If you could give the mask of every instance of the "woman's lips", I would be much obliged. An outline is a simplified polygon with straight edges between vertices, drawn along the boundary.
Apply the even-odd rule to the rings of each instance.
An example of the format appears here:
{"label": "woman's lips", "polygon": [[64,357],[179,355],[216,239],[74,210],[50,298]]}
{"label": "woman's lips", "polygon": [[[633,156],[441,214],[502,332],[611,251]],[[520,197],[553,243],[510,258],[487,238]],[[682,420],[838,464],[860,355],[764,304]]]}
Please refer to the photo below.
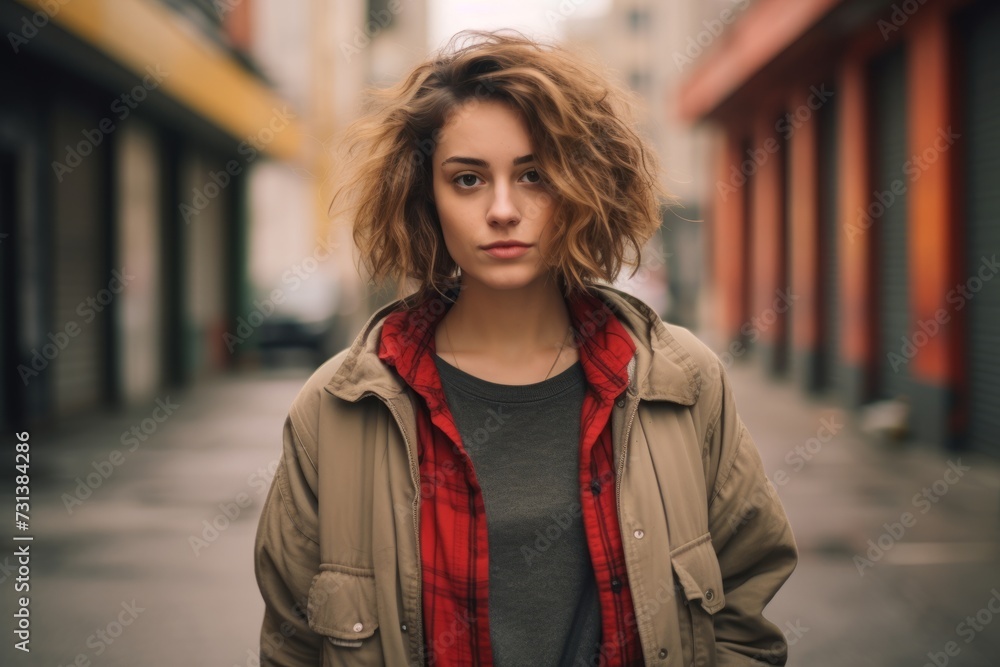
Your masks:
{"label": "woman's lips", "polygon": [[502,259],[511,259],[519,257],[526,253],[530,248],[530,246],[516,245],[510,245],[506,246],[496,246],[484,249],[488,253],[495,257]]}

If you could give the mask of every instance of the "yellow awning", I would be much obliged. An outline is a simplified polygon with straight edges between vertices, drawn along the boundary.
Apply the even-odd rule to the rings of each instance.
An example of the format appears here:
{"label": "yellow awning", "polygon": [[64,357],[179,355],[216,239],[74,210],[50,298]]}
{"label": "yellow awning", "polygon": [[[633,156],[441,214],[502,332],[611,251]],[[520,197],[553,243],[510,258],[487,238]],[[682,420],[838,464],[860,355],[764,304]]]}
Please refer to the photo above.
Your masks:
{"label": "yellow awning", "polygon": [[74,0],[65,2],[18,0],[24,5],[42,14],[132,71],[140,78],[156,75],[158,88],[241,141],[251,141],[258,148],[279,159],[292,159],[296,154],[300,139],[300,128],[292,108],[272,90],[195,27],[160,4],[146,0]]}

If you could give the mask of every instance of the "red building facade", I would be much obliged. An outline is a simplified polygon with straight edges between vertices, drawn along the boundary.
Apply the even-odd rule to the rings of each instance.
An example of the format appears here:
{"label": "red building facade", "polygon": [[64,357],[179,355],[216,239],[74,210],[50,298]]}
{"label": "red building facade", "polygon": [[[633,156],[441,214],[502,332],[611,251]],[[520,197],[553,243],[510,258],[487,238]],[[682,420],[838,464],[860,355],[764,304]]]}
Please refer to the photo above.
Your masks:
{"label": "red building facade", "polygon": [[807,390],[832,391],[853,407],[884,398],[907,398],[915,437],[953,447],[968,445],[1000,455],[1000,284],[1000,187],[1000,4],[985,1],[933,0],[875,3],[846,0],[757,0],[734,21],[694,66],[678,97],[682,115],[693,122],[711,122],[723,131],[713,162],[711,201],[707,202],[710,271],[716,296],[716,324],[734,346],[752,348],[772,372],[791,376]]}

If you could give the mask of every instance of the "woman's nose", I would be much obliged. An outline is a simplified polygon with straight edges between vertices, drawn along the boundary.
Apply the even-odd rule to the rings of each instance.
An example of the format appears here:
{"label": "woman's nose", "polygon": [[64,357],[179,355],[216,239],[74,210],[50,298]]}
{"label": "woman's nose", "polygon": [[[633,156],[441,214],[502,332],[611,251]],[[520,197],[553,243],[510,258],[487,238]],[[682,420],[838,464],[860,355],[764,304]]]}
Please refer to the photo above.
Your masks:
{"label": "woman's nose", "polygon": [[516,223],[520,220],[521,216],[519,209],[512,196],[512,192],[510,186],[503,184],[498,184],[493,190],[493,197],[490,208],[487,213],[487,221],[492,224],[501,224]]}

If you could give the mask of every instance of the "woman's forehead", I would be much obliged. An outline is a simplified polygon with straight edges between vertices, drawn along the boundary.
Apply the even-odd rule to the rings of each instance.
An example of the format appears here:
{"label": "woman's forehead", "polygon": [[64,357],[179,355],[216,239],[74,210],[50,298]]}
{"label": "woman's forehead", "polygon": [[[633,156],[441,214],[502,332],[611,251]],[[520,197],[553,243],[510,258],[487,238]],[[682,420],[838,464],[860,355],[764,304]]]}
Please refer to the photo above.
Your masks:
{"label": "woman's forehead", "polygon": [[438,133],[437,151],[456,149],[470,149],[499,154],[509,153],[523,155],[532,152],[531,141],[524,115],[508,104],[492,100],[484,101],[471,100],[466,102],[451,113]]}

